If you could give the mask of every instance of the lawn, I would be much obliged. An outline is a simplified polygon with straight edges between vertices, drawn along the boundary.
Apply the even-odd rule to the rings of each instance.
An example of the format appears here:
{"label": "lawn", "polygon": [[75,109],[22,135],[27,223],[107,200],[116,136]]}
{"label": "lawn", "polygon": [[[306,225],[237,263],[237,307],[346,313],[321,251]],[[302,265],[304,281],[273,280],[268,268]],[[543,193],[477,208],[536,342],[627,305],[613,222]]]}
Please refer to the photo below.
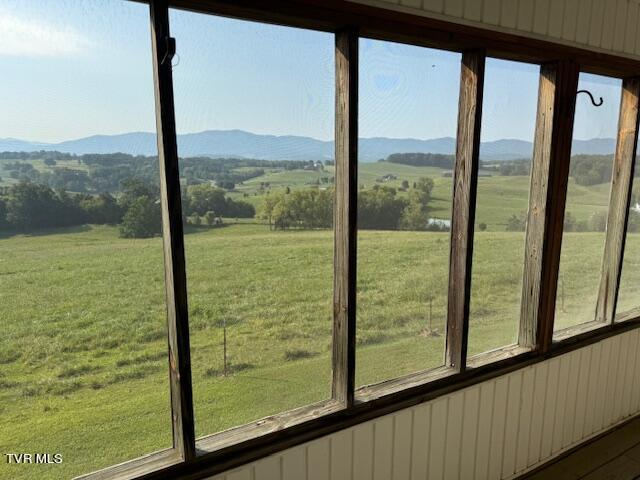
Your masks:
{"label": "lawn", "polygon": [[[171,446],[167,374],[161,239],[124,240],[113,227],[87,227],[0,239],[0,313],[5,331],[0,341],[0,447],[3,452],[63,453],[63,465],[1,466],[0,479],[67,478]],[[197,435],[202,436],[275,413],[327,398],[330,392],[332,234],[328,231],[271,232],[263,225],[240,224],[214,229],[198,229],[186,234],[186,243],[194,392]],[[449,241],[448,233],[363,231],[359,233],[357,385],[364,385],[442,364]],[[471,355],[514,342],[517,329],[523,233],[491,231],[476,234],[469,351]],[[589,320],[594,307],[589,296],[600,266],[601,234],[571,233],[563,253],[564,308],[559,317],[560,324]],[[626,298],[637,297],[638,269],[626,268],[623,288]],[[640,238],[632,234],[626,245],[631,253],[625,261],[631,265],[640,263]],[[223,377],[223,328],[227,325],[229,376]]]}

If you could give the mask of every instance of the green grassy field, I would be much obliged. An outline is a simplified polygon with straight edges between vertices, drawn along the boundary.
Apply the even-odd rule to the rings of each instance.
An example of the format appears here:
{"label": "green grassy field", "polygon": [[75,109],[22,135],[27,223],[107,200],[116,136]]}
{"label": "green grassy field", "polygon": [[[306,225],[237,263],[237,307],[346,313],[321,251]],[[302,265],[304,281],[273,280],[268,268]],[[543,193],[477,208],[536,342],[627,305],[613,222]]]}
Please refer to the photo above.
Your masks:
{"label": "green grassy field", "polygon": [[[116,463],[170,445],[165,331],[160,239],[122,240],[113,227],[90,227],[85,230],[0,239],[1,314],[5,324],[0,348],[2,426],[0,436],[1,451],[62,452],[66,461],[62,465],[19,467],[2,464],[0,478],[62,478]],[[323,399],[329,396],[331,311],[331,232],[269,232],[263,225],[242,225],[192,232],[186,238],[197,435],[205,435],[270,414]],[[444,337],[429,335],[429,298],[432,304],[431,326],[442,334],[444,327],[448,234],[372,231],[359,233],[359,261],[357,383],[362,385],[442,364]],[[513,342],[517,326],[521,233],[486,232],[477,234],[470,335],[470,353],[477,353]],[[598,271],[599,258],[597,233],[570,234],[581,240],[568,256],[575,260],[565,272],[565,305],[562,319],[587,318],[593,306],[584,301],[590,282],[583,282],[586,273]],[[222,377],[222,318],[227,320],[231,376]],[[637,253],[640,240],[633,235],[628,242]],[[627,260],[639,264],[640,254]],[[638,278],[626,278],[628,286]]]}
{"label": "green grassy field", "polygon": [[[116,227],[88,227],[0,237],[0,316],[4,323],[0,341],[0,448],[3,452],[64,453],[63,465],[0,466],[0,479],[63,479],[171,446],[167,371],[162,239],[130,240],[119,238]],[[186,246],[194,393],[197,436],[206,435],[268,415],[327,398],[331,392],[332,231],[271,231],[264,225],[244,222],[215,229],[193,229],[185,236]],[[358,237],[357,386],[440,365],[443,360],[449,244],[449,233],[360,231]],[[525,233],[503,231],[507,217],[527,210],[528,177],[480,177],[478,192],[477,221],[487,223],[487,231],[475,233],[469,349],[471,355],[513,343],[517,332]],[[557,322],[560,327],[592,319],[602,252],[603,233],[566,233],[563,249]],[[399,182],[431,174],[435,181],[433,216],[448,219],[452,180],[428,169],[379,163],[361,168],[362,182],[372,182],[393,167]],[[628,236],[620,303],[633,308],[640,291],[640,234]],[[607,209],[608,185],[585,188],[571,185],[567,209],[578,219],[587,219],[594,210]],[[313,172],[268,172],[273,186],[277,175],[297,176],[283,180],[276,189],[292,184],[299,189]],[[223,326],[226,322],[230,376],[223,376]],[[261,180],[243,186],[254,190]]]}

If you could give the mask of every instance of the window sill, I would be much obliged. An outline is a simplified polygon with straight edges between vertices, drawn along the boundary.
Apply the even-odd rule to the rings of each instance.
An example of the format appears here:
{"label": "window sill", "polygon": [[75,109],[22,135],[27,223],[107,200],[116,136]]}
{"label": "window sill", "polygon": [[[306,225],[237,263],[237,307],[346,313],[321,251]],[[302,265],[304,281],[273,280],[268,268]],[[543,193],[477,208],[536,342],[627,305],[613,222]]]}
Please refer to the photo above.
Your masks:
{"label": "window sill", "polygon": [[356,390],[355,394],[355,398],[357,402],[365,403],[385,397],[414,388],[429,384],[437,380],[441,380],[456,374],[456,369],[446,366],[442,366],[430,370],[411,374],[381,382],[376,384],[363,386]]}
{"label": "window sill", "polygon": [[100,470],[87,474],[76,477],[74,480],[131,480],[140,478],[155,472],[163,470],[182,463],[182,458],[176,450],[172,449],[167,449],[156,452]]}
{"label": "window sill", "polygon": [[618,323],[624,322],[635,319],[640,318],[640,307],[637,307],[630,310],[628,310],[619,314],[616,314],[614,322]]}
{"label": "window sill", "polygon": [[608,324],[602,322],[596,321],[590,321],[577,325],[568,327],[554,332],[553,337],[553,343],[561,342],[570,338],[586,333],[593,332],[604,327],[608,327]]}
{"label": "window sill", "polygon": [[516,344],[514,344],[472,356],[467,360],[467,367],[470,369],[475,369],[522,355],[531,351],[531,348],[526,348]]}
{"label": "window sill", "polygon": [[197,439],[196,444],[197,455],[201,456],[222,451],[227,448],[262,437],[280,432],[316,419],[321,418],[344,409],[343,405],[333,400],[328,400],[302,407],[283,413],[267,417],[251,423]]}

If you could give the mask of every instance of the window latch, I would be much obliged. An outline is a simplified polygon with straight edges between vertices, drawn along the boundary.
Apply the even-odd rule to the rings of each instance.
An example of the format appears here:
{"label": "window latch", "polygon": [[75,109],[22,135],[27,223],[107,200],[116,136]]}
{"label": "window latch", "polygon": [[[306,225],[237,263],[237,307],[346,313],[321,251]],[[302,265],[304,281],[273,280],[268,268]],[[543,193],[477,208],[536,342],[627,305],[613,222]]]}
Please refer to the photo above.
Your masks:
{"label": "window latch", "polygon": [[164,65],[167,61],[170,63],[175,55],[176,53],[176,41],[174,37],[167,36],[165,39],[165,53],[160,65]]}

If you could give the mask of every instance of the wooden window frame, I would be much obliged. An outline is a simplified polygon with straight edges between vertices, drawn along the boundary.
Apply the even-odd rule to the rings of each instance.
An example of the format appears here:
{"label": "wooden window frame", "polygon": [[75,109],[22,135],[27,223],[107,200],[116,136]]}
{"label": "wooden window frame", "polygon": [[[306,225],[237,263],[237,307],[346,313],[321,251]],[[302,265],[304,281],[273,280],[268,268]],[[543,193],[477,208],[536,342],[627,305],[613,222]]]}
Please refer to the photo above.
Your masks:
{"label": "wooden window frame", "polygon": [[[173,439],[174,447],[79,477],[85,479],[145,479],[204,478],[327,434],[443,395],[632,329],[640,328],[640,307],[623,315],[625,322],[614,322],[638,133],[638,103],[640,96],[640,62],[577,48],[336,0],[133,0],[149,4],[150,12],[163,224]],[[172,76],[169,51],[169,7],[256,21],[333,32],[336,40],[336,189],[334,215],[334,308],[332,397],[326,401],[289,411],[196,440],[194,426],[184,246]],[[355,389],[356,238],[358,91],[358,40],[364,37],[462,52],[462,63],[454,185],[445,366]],[[540,81],[525,253],[518,343],[467,359],[467,346],[473,241],[484,68],[486,56],[541,64]],[[553,321],[577,83],[579,70],[624,78],[623,95],[610,206],[618,214],[609,215],[597,320],[553,334]]]}

